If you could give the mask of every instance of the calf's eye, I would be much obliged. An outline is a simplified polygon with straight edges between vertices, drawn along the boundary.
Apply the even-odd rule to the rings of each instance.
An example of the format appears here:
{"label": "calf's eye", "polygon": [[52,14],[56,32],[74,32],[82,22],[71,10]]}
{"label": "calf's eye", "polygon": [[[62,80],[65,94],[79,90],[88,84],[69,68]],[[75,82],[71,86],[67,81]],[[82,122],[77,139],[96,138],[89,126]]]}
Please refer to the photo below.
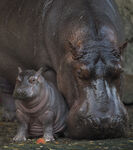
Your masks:
{"label": "calf's eye", "polygon": [[29,79],[29,83],[33,84],[34,82],[35,84],[36,80],[34,77],[30,77]]}

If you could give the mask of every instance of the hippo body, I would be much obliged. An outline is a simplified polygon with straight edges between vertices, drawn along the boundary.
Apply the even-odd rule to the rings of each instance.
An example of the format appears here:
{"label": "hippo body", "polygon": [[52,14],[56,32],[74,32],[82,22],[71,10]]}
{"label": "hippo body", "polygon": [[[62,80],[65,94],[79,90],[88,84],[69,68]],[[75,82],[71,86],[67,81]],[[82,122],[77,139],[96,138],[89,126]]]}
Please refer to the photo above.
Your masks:
{"label": "hippo body", "polygon": [[32,0],[1,0],[0,4],[0,71],[0,76],[5,77],[14,86],[17,72],[16,69],[19,65],[23,68],[31,68],[38,69],[41,65],[44,69],[44,77],[53,82],[64,96],[68,104],[70,109],[67,122],[69,136],[73,138],[97,138],[118,137],[124,135],[127,124],[127,114],[125,109],[120,100],[121,95],[122,63],[122,52],[126,44],[123,44],[124,38],[123,29],[117,6],[113,0]]}
{"label": "hippo body", "polygon": [[2,116],[2,120],[5,121],[14,121],[16,119],[16,115],[15,114],[16,110],[14,100],[12,96],[13,88],[13,86],[5,79],[1,77],[0,78],[0,96],[1,102],[0,102],[2,105],[3,111]]}
{"label": "hippo body", "polygon": [[57,90],[52,83],[48,83],[41,75],[39,70],[39,72],[35,72],[34,70],[26,70],[21,72],[20,72],[17,78],[17,80],[15,88],[13,95],[15,99],[16,108],[16,112],[17,118],[19,122],[18,130],[17,134],[14,138],[15,141],[19,141],[26,140],[27,135],[28,136],[33,137],[37,137],[42,136],[44,137],[46,141],[50,141],[54,140],[54,135],[63,132],[66,126],[65,123],[67,112],[67,106],[63,98],[59,92]]}

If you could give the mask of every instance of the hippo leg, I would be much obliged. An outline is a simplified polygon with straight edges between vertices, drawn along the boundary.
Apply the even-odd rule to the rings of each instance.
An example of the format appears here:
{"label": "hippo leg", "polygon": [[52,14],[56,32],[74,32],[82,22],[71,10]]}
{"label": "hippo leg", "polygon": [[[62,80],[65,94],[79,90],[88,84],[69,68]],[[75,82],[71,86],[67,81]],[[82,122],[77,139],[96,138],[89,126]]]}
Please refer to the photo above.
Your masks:
{"label": "hippo leg", "polygon": [[44,140],[48,142],[49,141],[54,141],[55,140],[53,136],[53,112],[49,111],[47,111],[46,113],[45,111],[44,117],[45,115],[44,120],[44,124],[43,125],[44,129],[44,133],[43,138],[46,139]]}
{"label": "hippo leg", "polygon": [[26,135],[27,125],[26,124],[23,124],[19,125],[19,126],[17,134],[13,139],[13,141],[18,142],[22,141],[26,141]]}
{"label": "hippo leg", "polygon": [[18,109],[16,113],[19,124],[18,123],[18,128],[16,136],[13,138],[13,141],[18,142],[22,141],[26,141],[26,139],[28,131],[28,120],[27,122],[28,119],[25,114],[24,114],[20,111]]}
{"label": "hippo leg", "polygon": [[15,107],[14,100],[11,94],[6,93],[2,93],[1,96],[3,108],[2,111],[2,120],[5,121],[14,121],[16,118],[16,111]]}
{"label": "hippo leg", "polygon": [[8,83],[8,81],[1,77],[0,78],[0,97],[2,104],[2,120],[5,121],[14,121],[16,117],[16,111],[15,104],[14,100],[12,96],[13,87],[12,85]]}

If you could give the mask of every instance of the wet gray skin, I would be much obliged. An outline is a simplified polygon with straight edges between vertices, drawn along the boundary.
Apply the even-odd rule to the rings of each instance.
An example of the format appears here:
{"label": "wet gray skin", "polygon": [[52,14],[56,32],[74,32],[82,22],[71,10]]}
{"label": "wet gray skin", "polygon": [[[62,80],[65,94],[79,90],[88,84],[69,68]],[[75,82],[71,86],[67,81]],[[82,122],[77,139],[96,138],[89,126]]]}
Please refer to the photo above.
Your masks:
{"label": "wet gray skin", "polygon": [[41,76],[42,68],[36,72],[33,70],[28,70],[22,71],[19,67],[19,73],[16,81],[16,85],[13,94],[14,100],[15,98],[16,110],[16,114],[18,122],[18,128],[17,135],[12,139],[15,141],[26,141],[26,138],[31,137],[38,137],[42,136],[45,140],[46,141],[53,141],[54,139],[55,134],[62,133],[66,127],[65,122],[66,117],[67,113],[67,106],[62,96],[52,84],[47,83],[47,81]]}

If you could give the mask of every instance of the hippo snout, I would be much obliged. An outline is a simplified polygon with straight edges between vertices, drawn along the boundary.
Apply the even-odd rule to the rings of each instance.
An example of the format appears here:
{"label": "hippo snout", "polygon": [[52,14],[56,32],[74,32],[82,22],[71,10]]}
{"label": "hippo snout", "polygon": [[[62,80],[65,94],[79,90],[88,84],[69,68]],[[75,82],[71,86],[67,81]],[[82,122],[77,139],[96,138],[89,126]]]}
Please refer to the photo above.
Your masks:
{"label": "hippo snout", "polygon": [[[118,93],[115,87],[109,87],[107,83],[104,84],[104,81],[100,80],[101,81],[94,84],[94,89],[93,87],[89,87],[84,90],[86,94],[86,98],[84,100],[81,96],[82,104],[75,103],[75,108],[70,111],[68,118],[68,124],[70,136],[74,138],[83,138],[96,139],[111,138],[115,138],[123,136],[127,133],[126,132],[128,121],[128,117],[127,112],[123,105],[121,101]],[[73,123],[73,119],[75,123]]]}
{"label": "hippo snout", "polygon": [[[68,126],[71,127],[73,126],[75,130],[74,131],[70,130],[70,136],[74,138],[80,139],[83,138],[96,139],[113,138],[117,138],[123,136],[125,136],[126,133],[127,119],[122,116],[118,115],[113,116],[99,117],[90,115],[85,117],[77,116],[76,118],[77,124],[73,124],[73,123],[69,121]],[[82,126],[82,130],[81,128]]]}
{"label": "hippo snout", "polygon": [[125,135],[125,131],[126,121],[127,123],[126,119],[121,116],[119,116],[115,115],[117,116],[112,116],[100,118],[95,118],[97,117],[92,118],[88,118],[88,122],[90,138],[95,138],[99,139],[106,138],[110,137],[111,138],[124,136]]}
{"label": "hippo snout", "polygon": [[16,99],[25,99],[27,96],[27,92],[21,89],[22,88],[18,88],[14,90],[13,97]]}
{"label": "hippo snout", "polygon": [[107,130],[111,128],[112,129],[114,129],[118,127],[121,127],[121,125],[125,124],[124,118],[123,118],[120,116],[111,116],[113,117],[109,116],[111,117],[104,117],[100,118],[92,117],[87,118],[88,122],[88,124],[90,127],[91,128],[106,129],[107,129]]}

